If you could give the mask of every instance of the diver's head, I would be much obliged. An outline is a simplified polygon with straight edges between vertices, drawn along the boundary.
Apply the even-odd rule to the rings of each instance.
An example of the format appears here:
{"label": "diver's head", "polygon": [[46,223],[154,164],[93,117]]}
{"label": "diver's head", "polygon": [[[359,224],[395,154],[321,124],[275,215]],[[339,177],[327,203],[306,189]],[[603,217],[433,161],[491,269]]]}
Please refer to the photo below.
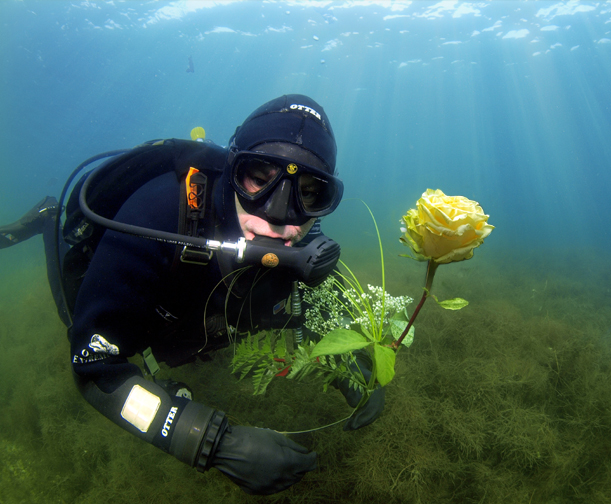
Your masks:
{"label": "diver's head", "polygon": [[303,237],[317,218],[328,214],[335,210],[343,195],[343,183],[335,177],[336,145],[332,129],[324,110],[313,100],[303,95],[286,95],[266,103],[253,112],[236,131],[231,140],[226,174],[235,193],[236,209],[242,230],[247,240],[254,235],[262,235],[285,239],[286,245],[294,243]]}

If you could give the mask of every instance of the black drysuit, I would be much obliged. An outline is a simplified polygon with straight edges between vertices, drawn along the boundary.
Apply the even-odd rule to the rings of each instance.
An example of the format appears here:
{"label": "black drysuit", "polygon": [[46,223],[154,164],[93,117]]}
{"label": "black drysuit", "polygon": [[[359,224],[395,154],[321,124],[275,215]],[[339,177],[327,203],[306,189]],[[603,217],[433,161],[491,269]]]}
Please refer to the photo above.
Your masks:
{"label": "black drysuit", "polygon": [[[282,326],[288,320],[284,308],[293,280],[286,272],[254,267],[246,270],[228,290],[238,266],[232,258],[221,257],[215,252],[208,265],[186,264],[177,260],[177,245],[106,230],[95,252],[77,296],[70,333],[72,363],[77,383],[85,398],[100,412],[125,429],[200,470],[204,470],[212,464],[206,455],[212,455],[227,424],[223,413],[181,397],[170,396],[159,386],[143,378],[139,367],[128,362],[128,358],[150,347],[156,359],[177,365],[194,360],[200,354],[229,345],[226,327],[230,326],[240,331]],[[179,211],[181,184],[172,170],[142,186],[124,203],[115,217],[116,221],[173,233],[178,232],[181,215]],[[224,176],[218,175],[213,191],[213,206],[206,212],[204,237],[235,241],[241,234],[235,210],[234,193]],[[247,491],[259,491],[249,478],[256,481],[256,476],[238,474],[234,479],[239,485],[246,480]],[[307,470],[315,468],[315,454],[308,454]],[[261,489],[265,493],[282,489],[278,487]],[[297,470],[302,477],[303,464],[300,459]],[[205,160],[199,159],[198,166],[205,166]],[[231,477],[231,471],[223,471]]]}

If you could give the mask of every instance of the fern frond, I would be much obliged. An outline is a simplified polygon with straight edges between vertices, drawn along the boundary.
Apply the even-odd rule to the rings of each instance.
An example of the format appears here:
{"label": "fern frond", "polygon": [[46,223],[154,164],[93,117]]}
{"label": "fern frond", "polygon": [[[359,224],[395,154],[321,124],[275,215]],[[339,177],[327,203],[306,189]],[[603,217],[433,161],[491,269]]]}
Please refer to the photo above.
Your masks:
{"label": "fern frond", "polygon": [[241,380],[246,377],[251,370],[258,364],[260,365],[263,358],[263,356],[257,355],[253,355],[251,359],[241,367],[239,380]]}
{"label": "fern frond", "polygon": [[276,373],[276,369],[272,366],[271,369],[269,362],[263,362],[259,364],[259,365],[253,375],[253,379],[254,395],[261,395],[265,393],[267,387],[274,377]]}
{"label": "fern frond", "polygon": [[232,373],[240,373],[239,381],[252,373],[254,391],[255,395],[264,394],[268,385],[272,380],[287,364],[283,361],[276,361],[275,358],[284,359],[287,354],[285,338],[283,334],[272,331],[265,331],[254,335],[250,334],[236,344],[232,361]]}

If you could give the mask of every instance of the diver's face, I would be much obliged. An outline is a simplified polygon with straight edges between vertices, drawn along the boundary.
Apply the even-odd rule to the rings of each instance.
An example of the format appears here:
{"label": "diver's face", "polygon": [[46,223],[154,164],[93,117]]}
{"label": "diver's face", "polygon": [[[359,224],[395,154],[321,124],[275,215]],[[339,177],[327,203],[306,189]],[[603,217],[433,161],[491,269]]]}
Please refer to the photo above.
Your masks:
{"label": "diver's face", "polygon": [[235,195],[235,202],[239,223],[245,238],[251,241],[256,235],[274,238],[279,238],[283,239],[286,246],[291,246],[305,237],[313,225],[316,219],[312,218],[303,224],[298,226],[294,225],[274,225],[259,217],[248,213],[244,210],[239,201],[237,195]]}

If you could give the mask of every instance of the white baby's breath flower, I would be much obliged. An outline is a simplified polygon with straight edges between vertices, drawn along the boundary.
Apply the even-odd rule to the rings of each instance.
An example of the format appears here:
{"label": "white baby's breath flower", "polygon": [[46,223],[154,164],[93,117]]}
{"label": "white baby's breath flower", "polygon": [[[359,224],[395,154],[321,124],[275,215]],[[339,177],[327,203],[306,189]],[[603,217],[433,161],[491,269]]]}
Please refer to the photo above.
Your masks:
{"label": "white baby's breath flower", "polygon": [[336,328],[343,328],[350,329],[352,324],[360,325],[370,333],[374,332],[372,323],[378,325],[384,310],[384,318],[383,325],[388,326],[391,317],[405,309],[414,299],[407,296],[394,297],[383,291],[380,286],[367,285],[369,293],[365,292],[360,293],[350,287],[341,293],[333,278],[329,277],[319,286],[315,288],[301,287],[305,289],[303,299],[311,307],[306,310],[306,327],[320,335],[324,335]]}

